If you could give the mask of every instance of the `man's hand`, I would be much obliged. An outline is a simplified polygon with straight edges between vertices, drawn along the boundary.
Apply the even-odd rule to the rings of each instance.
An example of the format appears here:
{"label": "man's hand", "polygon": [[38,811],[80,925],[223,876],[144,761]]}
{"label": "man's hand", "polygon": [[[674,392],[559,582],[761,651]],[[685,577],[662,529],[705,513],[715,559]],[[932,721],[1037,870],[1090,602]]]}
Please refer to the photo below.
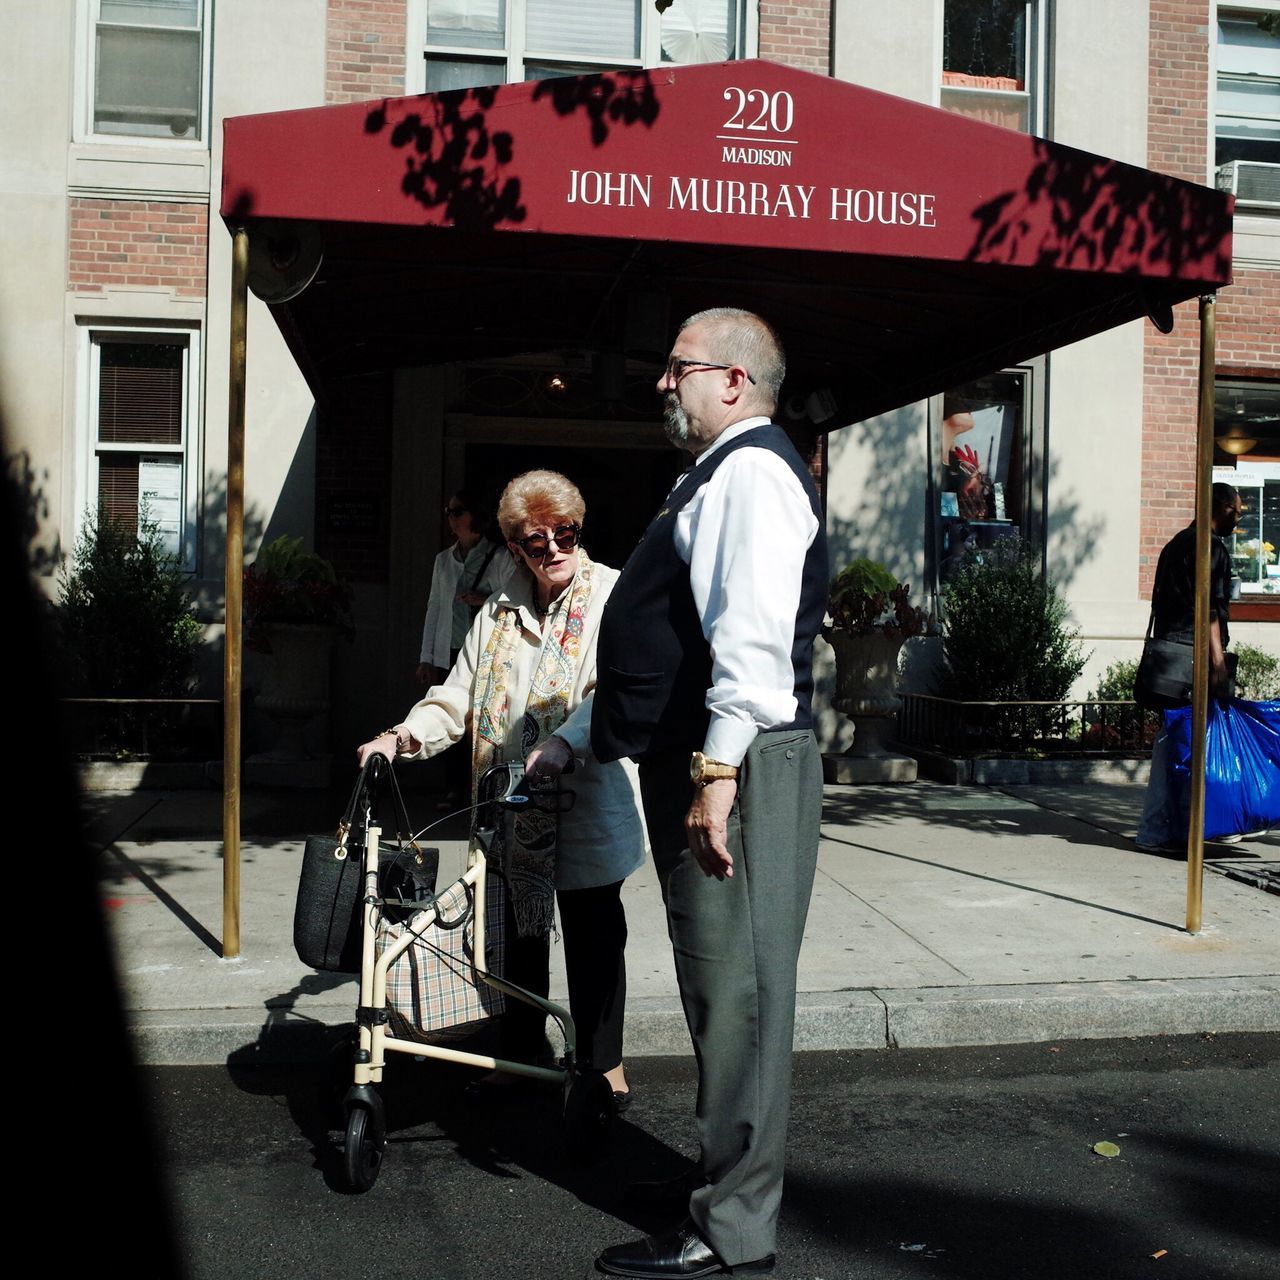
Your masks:
{"label": "man's hand", "polygon": [[1218,699],[1228,698],[1234,693],[1230,671],[1225,662],[1214,664],[1211,656],[1209,676],[1209,695]]}
{"label": "man's hand", "polygon": [[416,667],[415,674],[416,678],[420,684],[431,686],[441,683],[447,672],[442,668],[426,663],[421,663]]}
{"label": "man's hand", "polygon": [[1211,697],[1222,699],[1230,697],[1232,692],[1232,681],[1226,661],[1225,649],[1222,640],[1222,632],[1220,622],[1216,617],[1210,621],[1208,663],[1209,667],[1208,684],[1208,692]]}
{"label": "man's hand", "polygon": [[553,781],[558,778],[572,760],[572,752],[566,741],[554,734],[536,746],[529,754],[525,761],[525,773],[538,781]]}
{"label": "man's hand", "polygon": [[684,825],[690,849],[705,875],[722,880],[733,876],[733,859],[727,847],[727,821],[737,794],[737,781],[733,779],[717,779],[695,790],[694,799],[684,821]]}

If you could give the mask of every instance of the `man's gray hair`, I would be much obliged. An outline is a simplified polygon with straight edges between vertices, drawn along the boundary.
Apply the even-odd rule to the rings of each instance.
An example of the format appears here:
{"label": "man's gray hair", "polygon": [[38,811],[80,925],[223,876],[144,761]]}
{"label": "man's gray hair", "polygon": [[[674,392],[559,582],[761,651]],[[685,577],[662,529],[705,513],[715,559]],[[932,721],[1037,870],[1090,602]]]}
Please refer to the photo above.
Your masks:
{"label": "man's gray hair", "polygon": [[681,332],[694,325],[707,327],[709,347],[708,357],[727,364],[739,365],[746,369],[755,381],[750,403],[760,402],[763,410],[771,414],[776,407],[786,370],[785,356],[779,336],[770,324],[754,313],[738,308],[718,307],[705,310],[687,318],[680,327]]}

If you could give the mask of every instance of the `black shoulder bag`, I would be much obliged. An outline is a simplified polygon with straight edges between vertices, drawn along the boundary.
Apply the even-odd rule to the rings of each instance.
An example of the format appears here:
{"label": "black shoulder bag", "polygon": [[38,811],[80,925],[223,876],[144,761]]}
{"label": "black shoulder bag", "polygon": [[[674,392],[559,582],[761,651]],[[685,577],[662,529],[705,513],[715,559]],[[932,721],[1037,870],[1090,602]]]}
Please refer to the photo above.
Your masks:
{"label": "black shoulder bag", "polygon": [[1134,700],[1139,706],[1151,711],[1165,711],[1188,705],[1191,700],[1194,645],[1180,641],[1156,638],[1153,634],[1154,599],[1143,647],[1134,682]]}

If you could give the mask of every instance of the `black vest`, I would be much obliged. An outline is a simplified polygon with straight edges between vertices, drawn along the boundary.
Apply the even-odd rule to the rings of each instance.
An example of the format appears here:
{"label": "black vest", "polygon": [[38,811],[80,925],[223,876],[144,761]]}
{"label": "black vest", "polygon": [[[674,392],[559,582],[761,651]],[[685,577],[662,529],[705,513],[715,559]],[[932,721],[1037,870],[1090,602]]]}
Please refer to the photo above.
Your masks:
{"label": "black vest", "polygon": [[826,608],[828,570],[824,521],[815,484],[797,450],[780,427],[770,424],[750,429],[723,446],[681,479],[653,520],[626,563],[603,612],[599,634],[591,732],[593,754],[603,762],[629,756],[639,761],[671,750],[700,750],[710,721],[705,699],[712,682],[712,661],[695,606],[688,567],[677,553],[674,540],[675,516],[733,452],[750,447],[767,449],[785,461],[802,485],[820,529],[805,557],[792,651],[796,716],[785,728],[811,727],[812,661],[813,640],[822,625]]}

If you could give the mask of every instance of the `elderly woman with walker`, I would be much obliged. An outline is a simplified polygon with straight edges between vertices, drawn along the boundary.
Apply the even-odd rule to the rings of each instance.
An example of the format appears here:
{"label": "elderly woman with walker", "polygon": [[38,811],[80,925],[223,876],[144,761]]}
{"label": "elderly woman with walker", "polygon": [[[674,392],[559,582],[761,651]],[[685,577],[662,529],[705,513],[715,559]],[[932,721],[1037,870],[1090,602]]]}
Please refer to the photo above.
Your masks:
{"label": "elderly woman with walker", "polygon": [[[483,604],[447,677],[429,689],[400,722],[358,748],[360,766],[375,752],[404,760],[429,759],[472,732],[472,790],[493,765],[521,761],[532,782],[555,780],[575,796],[570,808],[557,814],[533,808],[516,816],[511,847],[505,851],[506,980],[545,998],[549,989],[550,942],[557,907],[563,936],[570,1011],[578,1034],[578,1064],[603,1073],[619,1112],[632,1100],[623,1062],[626,920],[621,898],[622,883],[645,859],[646,847],[635,766],[629,761],[599,764],[590,751],[591,696],[596,682],[596,638],[603,609],[619,571],[591,560],[581,542],[585,504],[577,487],[557,472],[536,469],[514,478],[504,490],[496,513],[516,570]],[[542,1009],[510,998],[498,1023],[501,1057],[536,1064],[553,1060]],[[521,1077],[494,1071],[471,1086],[473,1096],[486,1096]]]}

